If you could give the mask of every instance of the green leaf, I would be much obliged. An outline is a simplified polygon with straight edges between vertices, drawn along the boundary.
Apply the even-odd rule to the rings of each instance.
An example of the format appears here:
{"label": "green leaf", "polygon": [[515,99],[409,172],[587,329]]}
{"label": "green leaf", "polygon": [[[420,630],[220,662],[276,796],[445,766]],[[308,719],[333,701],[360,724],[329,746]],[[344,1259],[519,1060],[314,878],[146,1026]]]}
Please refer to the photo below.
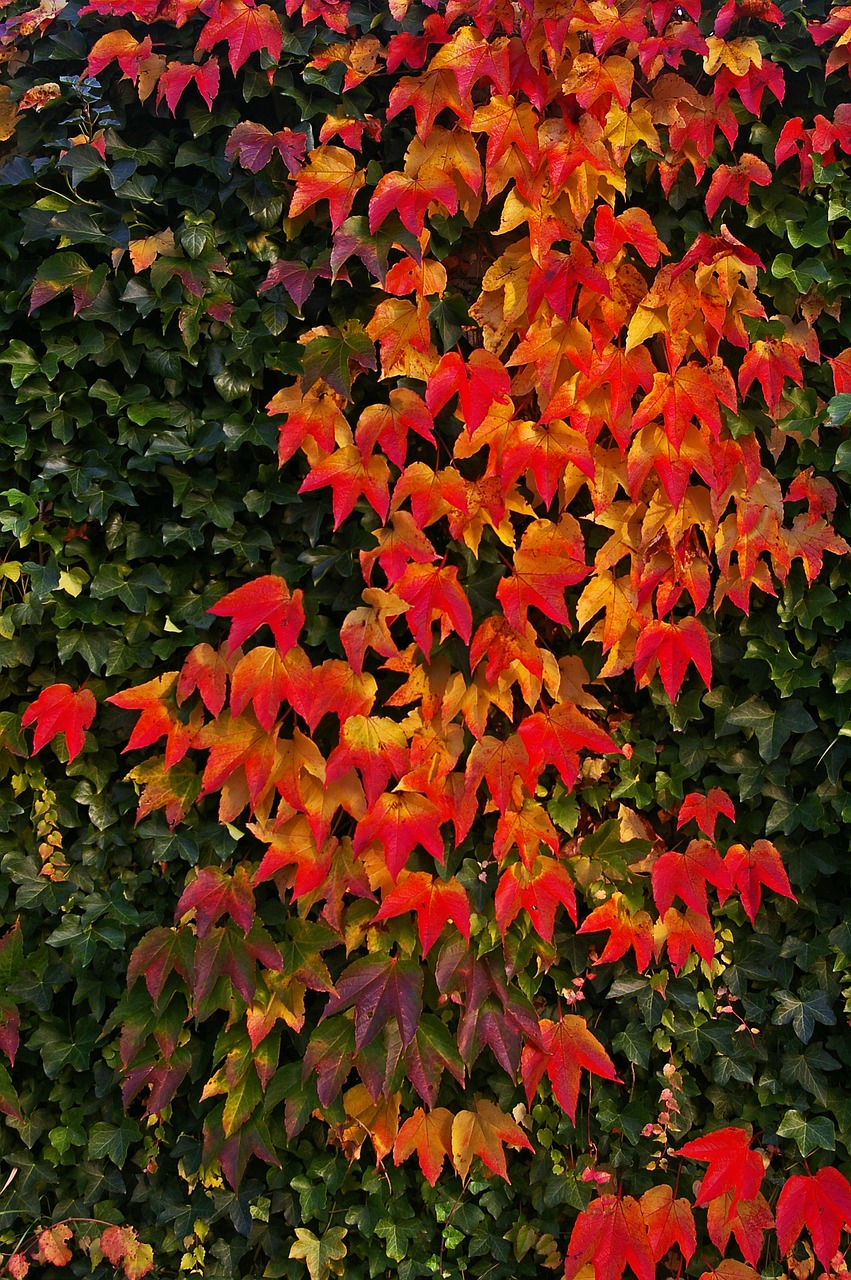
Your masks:
{"label": "green leaf", "polygon": [[776,710],[759,697],[750,697],[740,705],[726,712],[720,731],[726,734],[737,728],[751,730],[756,736],[760,755],[767,764],[778,758],[783,747],[793,733],[804,733],[816,728],[816,723],[798,699],[784,700]]}
{"label": "green leaf", "polygon": [[826,1116],[806,1118],[794,1110],[787,1110],[777,1129],[778,1136],[789,1138],[795,1142],[802,1158],[806,1159],[817,1149],[831,1151],[835,1150],[835,1127],[833,1122]]}
{"label": "green leaf", "polygon": [[313,339],[305,345],[303,360],[304,376],[303,385],[307,390],[320,378],[343,396],[350,397],[352,382],[352,364],[361,369],[376,369],[374,343],[358,320],[345,322],[342,329],[328,335]]}
{"label": "green leaf", "polygon": [[794,1031],[799,1040],[806,1044],[811,1038],[817,1022],[829,1026],[836,1025],[836,1016],[828,1001],[826,993],[822,991],[816,991],[810,996],[798,998],[788,991],[782,990],[772,996],[779,1005],[772,1018],[772,1022],[777,1025],[785,1025],[791,1022]]}
{"label": "green leaf", "polygon": [[291,1247],[289,1257],[297,1259],[304,1259],[312,1280],[327,1280],[331,1273],[333,1263],[345,1257],[348,1250],[344,1242],[347,1230],[341,1227],[330,1227],[320,1239],[306,1228],[296,1228],[296,1240]]}

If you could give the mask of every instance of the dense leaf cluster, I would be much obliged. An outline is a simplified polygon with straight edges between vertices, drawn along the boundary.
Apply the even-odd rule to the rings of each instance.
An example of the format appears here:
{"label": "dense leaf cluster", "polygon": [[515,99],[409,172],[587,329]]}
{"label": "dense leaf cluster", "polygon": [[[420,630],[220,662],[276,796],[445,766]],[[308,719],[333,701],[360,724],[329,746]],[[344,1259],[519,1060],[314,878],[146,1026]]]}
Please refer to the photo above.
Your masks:
{"label": "dense leaf cluster", "polygon": [[849,10],[781,2],[587,4],[395,3],[98,0],[88,5],[43,3],[6,6],[0,26],[0,241],[2,245],[0,671],[0,849],[0,1110],[3,1114],[0,1234],[9,1255],[38,1228],[76,1218],[133,1225],[163,1271],[214,1276],[521,1276],[677,1272],[751,1275],[773,1216],[762,1267],[783,1274],[804,1218],[825,1271],[849,1217],[851,942],[846,868],[851,681],[847,422],[851,420]]}

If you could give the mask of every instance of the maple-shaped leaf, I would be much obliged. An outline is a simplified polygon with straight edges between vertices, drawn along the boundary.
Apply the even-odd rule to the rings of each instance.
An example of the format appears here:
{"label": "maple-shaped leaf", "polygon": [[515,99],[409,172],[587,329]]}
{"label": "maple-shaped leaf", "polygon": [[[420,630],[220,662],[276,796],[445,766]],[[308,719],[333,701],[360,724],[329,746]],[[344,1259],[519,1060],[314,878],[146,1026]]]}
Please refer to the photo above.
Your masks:
{"label": "maple-shaped leaf", "polygon": [[439,831],[443,818],[441,812],[433,802],[426,797],[412,792],[394,791],[381,794],[365,816],[359,821],[354,838],[354,851],[360,855],[373,840],[381,843],[388,872],[393,879],[397,878],[415,847],[420,844],[441,864],[444,860],[444,841]]}
{"label": "maple-shaped leaf", "polygon": [[286,583],[281,577],[266,575],[245,584],[228,593],[207,611],[215,616],[231,619],[227,653],[229,657],[264,624],[270,626],[280,654],[283,658],[295,644],[305,620],[301,589],[290,594]]}
{"label": "maple-shaped leaf", "polygon": [[[376,368],[374,342],[358,320],[349,320],[344,322],[340,329],[333,329],[306,342],[302,359],[304,373],[302,384],[305,390],[309,389],[319,380],[349,400],[354,375],[363,370]],[[363,455],[366,463],[369,455],[365,451]]]}
{"label": "maple-shaped leaf", "polygon": [[760,1273],[749,1264],[734,1259],[724,1258],[716,1265],[710,1267],[701,1274],[698,1280],[759,1280]]}
{"label": "maple-shaped leaf", "polygon": [[310,152],[307,163],[296,174],[296,186],[289,210],[289,217],[294,220],[320,200],[328,200],[332,229],[336,232],[349,216],[355,196],[365,183],[365,172],[357,167],[354,155],[342,148],[323,144]]}
{"label": "maple-shaped leaf", "polygon": [[668,955],[675,974],[679,973],[693,950],[706,964],[712,966],[715,950],[715,936],[711,918],[688,906],[684,913],[671,906],[664,914],[654,929],[655,952],[660,953],[663,946],[667,945]]}
{"label": "maple-shaped leaf", "polygon": [[198,938],[203,938],[212,926],[226,913],[248,934],[254,922],[255,906],[251,874],[242,866],[237,866],[232,876],[213,865],[199,870],[195,878],[182,893],[175,912],[175,920],[178,924],[191,911],[195,915]]}
{"label": "maple-shaped leaf", "polygon": [[675,851],[664,852],[654,862],[652,870],[653,897],[658,910],[662,915],[667,911],[676,895],[688,907],[709,919],[706,884],[710,883],[726,893],[729,877],[729,871],[721,859],[716,847],[706,840],[692,840],[682,853]]}
{"label": "maple-shaped leaf", "polygon": [[762,885],[794,901],[798,901],[791,889],[786,871],[777,848],[769,841],[760,838],[748,849],[740,844],[734,844],[728,850],[724,860],[724,865],[732,891],[738,891],[751,924],[755,924],[756,918],[761,902]]}
{"label": "maple-shaped leaf", "polygon": [[742,153],[736,165],[721,165],[714,171],[706,197],[706,215],[711,219],[724,199],[729,198],[744,206],[748,203],[750,185],[754,182],[761,186],[768,186],[772,179],[771,171],[766,163],[751,153]]}
{"label": "maple-shaped leaf", "polygon": [[82,751],[85,741],[85,732],[93,722],[97,708],[96,699],[90,690],[82,689],[75,691],[68,684],[58,683],[44,688],[34,702],[29,705],[22,716],[21,725],[25,728],[35,723],[33,746],[33,755],[60,733],[64,733],[69,762],[74,760]]}
{"label": "maple-shaped leaf", "polygon": [[780,1193],[776,1206],[776,1223],[778,1243],[782,1255],[789,1253],[805,1227],[809,1230],[815,1254],[826,1270],[830,1270],[831,1262],[839,1250],[841,1232],[851,1230],[851,1185],[836,1168],[824,1167],[814,1174],[794,1175],[787,1179]]}
{"label": "maple-shaped leaf", "polygon": [[65,1266],[72,1259],[72,1252],[67,1243],[73,1238],[73,1231],[71,1227],[63,1222],[40,1231],[37,1236],[38,1252],[37,1260],[57,1267]]}
{"label": "maple-shaped leaf", "polygon": [[358,1160],[365,1137],[370,1138],[378,1165],[392,1151],[398,1134],[399,1105],[401,1094],[395,1091],[388,1096],[381,1094],[375,1100],[363,1084],[358,1084],[347,1090],[342,1099],[347,1121],[347,1125],[335,1129],[334,1136],[340,1143],[343,1153],[348,1160]]}
{"label": "maple-shaped leaf", "polygon": [[275,876],[285,868],[293,865],[297,868],[291,894],[295,900],[313,891],[323,884],[328,875],[337,843],[333,839],[319,843],[306,818],[298,813],[287,822],[282,824],[271,833],[271,840],[256,872],[255,885]]}
{"label": "maple-shaped leaf", "polygon": [[550,943],[553,938],[556,909],[559,904],[564,905],[575,924],[577,917],[576,899],[574,884],[563,865],[551,858],[539,857],[531,869],[521,863],[510,866],[501,877],[495,893],[494,901],[496,922],[503,935],[521,909],[526,909],[538,934]]}
{"label": "maple-shaped leaf", "polygon": [[694,1202],[696,1206],[706,1205],[715,1198],[730,1192],[732,1196],[730,1210],[734,1209],[739,1199],[752,1200],[757,1196],[764,1174],[763,1155],[751,1149],[751,1136],[746,1130],[736,1127],[725,1127],[685,1144],[677,1154],[691,1159],[708,1162],[708,1168]]}
{"label": "maple-shaped leaf", "polygon": [[408,1048],[406,1058],[406,1070],[408,1078],[428,1108],[435,1104],[444,1070],[448,1070],[462,1087],[465,1081],[465,1069],[453,1034],[441,1020],[434,1015],[424,1014],[414,1039]]}
{"label": "maple-shaped leaf", "polygon": [[126,710],[137,710],[141,713],[123,752],[147,747],[164,735],[167,739],[165,761],[167,769],[179,763],[193,743],[201,722],[200,713],[193,715],[186,724],[178,717],[173,700],[173,691],[178,678],[177,673],[171,672],[110,697],[106,700]]}
{"label": "maple-shaped leaf", "polygon": [[203,703],[215,718],[224,706],[229,668],[222,654],[213,649],[209,644],[203,643],[193,647],[184,661],[176,686],[176,701],[181,706],[196,689],[199,693]]}
{"label": "maple-shaped leaf", "polygon": [[674,1244],[678,1245],[687,1264],[696,1250],[696,1232],[692,1205],[687,1198],[674,1199],[672,1188],[666,1184],[660,1184],[647,1189],[640,1198],[641,1211],[647,1230],[651,1251],[655,1260],[659,1262]]}
{"label": "maple-shaped leaf", "polygon": [[338,449],[327,458],[313,466],[298,490],[299,493],[309,492],[327,485],[331,487],[335,531],[352,511],[358,499],[363,495],[378,514],[382,522],[386,521],[390,504],[388,485],[390,472],[387,460],[378,454],[365,459],[357,445],[349,445]]}
{"label": "maple-shaped leaf", "polygon": [[606,902],[592,911],[579,929],[579,933],[594,932],[602,930],[610,930],[610,936],[603,951],[595,963],[600,964],[613,962],[625,954],[631,947],[634,951],[639,972],[643,972],[649,964],[653,954],[653,926],[649,914],[643,910],[632,912],[622,894],[617,891]]}
{"label": "maple-shaped leaf", "polygon": [[592,1201],[584,1212],[580,1213],[573,1227],[565,1261],[564,1280],[574,1280],[586,1264],[593,1263],[595,1280],[621,1280],[625,1268],[628,1264],[639,1280],[654,1280],[656,1269],[645,1223],[638,1200],[630,1196],[604,1195]]}
{"label": "maple-shaped leaf", "polygon": [[311,1280],[328,1280],[333,1270],[336,1275],[339,1261],[346,1256],[347,1248],[344,1239],[348,1230],[344,1227],[328,1227],[320,1238],[307,1228],[299,1227],[295,1229],[296,1240],[291,1245],[289,1255],[290,1259],[301,1259],[305,1262]]}
{"label": "maple-shaped leaf", "polygon": [[164,756],[158,756],[137,766],[127,775],[128,779],[142,786],[137,815],[137,822],[156,809],[164,809],[167,823],[172,830],[183,818],[196,799],[200,789],[200,781],[193,767],[184,760],[177,767],[167,766]]}
{"label": "maple-shaped leaf", "polygon": [[210,50],[217,42],[224,41],[228,44],[228,59],[234,75],[254,52],[265,51],[276,63],[281,55],[283,38],[280,20],[272,8],[266,4],[255,5],[252,0],[214,0],[209,7],[205,6],[208,18],[201,31],[197,44],[198,50]]}
{"label": "maple-shaped leaf", "polygon": [[419,236],[423,230],[426,212],[433,203],[440,205],[450,217],[458,211],[458,196],[455,184],[446,173],[411,174],[395,171],[385,175],[380,179],[370,200],[369,209],[369,227],[373,235],[390,214],[396,213],[405,227],[415,236]]}
{"label": "maple-shaped leaf", "polygon": [[[409,388],[395,388],[390,391],[388,405],[370,404],[361,412],[355,432],[355,440],[359,448],[367,454],[371,453],[376,444],[380,444],[389,459],[402,469],[405,465],[408,433],[410,429],[430,443],[434,443],[434,424],[432,415],[419,395]],[[388,575],[390,582],[400,574]],[[396,512],[394,517],[406,513]],[[399,565],[400,573],[405,565]]]}
{"label": "maple-shaped leaf", "polygon": [[[220,819],[230,822],[249,802],[253,807],[270,785],[276,764],[276,736],[261,728],[250,713],[235,718],[226,710],[217,720],[209,723],[199,732],[195,745],[200,749],[210,750],[202,777],[201,797],[224,789],[220,807]],[[245,795],[239,786],[230,796],[226,784],[232,784],[234,774],[244,769]]]}
{"label": "maple-shaped leaf", "polygon": [[288,687],[287,670],[277,649],[266,646],[257,646],[241,657],[232,673],[230,708],[233,715],[239,716],[251,701],[258,723],[270,733],[274,728],[281,702],[285,698]]}
{"label": "maple-shaped leaf", "polygon": [[452,1138],[453,1115],[446,1108],[438,1107],[428,1112],[419,1106],[400,1128],[393,1150],[394,1162],[398,1165],[416,1153],[424,1176],[433,1187],[441,1173],[446,1158],[453,1159]]}
{"label": "maple-shaped leaf", "polygon": [[465,361],[458,352],[451,351],[442,356],[438,365],[428,379],[425,398],[429,411],[435,416],[456,393],[467,431],[471,434],[481,425],[493,404],[506,402],[510,392],[510,376],[501,361],[488,351],[476,348]]}
{"label": "maple-shaped leaf", "polygon": [[711,687],[712,665],[708,638],[702,625],[695,617],[687,617],[678,622],[672,623],[654,620],[648,623],[636,641],[634,665],[637,688],[649,684],[657,665],[665,692],[672,701],[676,698],[683,681],[689,661],[694,664],[708,688]]}
{"label": "maple-shaped leaf", "polygon": [[763,1233],[774,1226],[774,1217],[765,1198],[760,1193],[751,1199],[738,1198],[734,1206],[732,1190],[716,1197],[709,1203],[707,1215],[707,1226],[710,1237],[723,1256],[732,1233],[747,1262],[756,1267],[763,1249]]}
{"label": "maple-shaped leaf", "polygon": [[219,62],[216,58],[212,58],[200,65],[175,61],[169,62],[157,81],[157,105],[165,98],[168,107],[174,116],[179,101],[189,84],[194,83],[210,111],[219,90],[220,76]]}
{"label": "maple-shaped leaf", "polygon": [[383,899],[374,921],[387,919],[412,911],[416,911],[418,931],[423,958],[438,939],[444,927],[451,919],[469,943],[470,937],[470,907],[466,890],[453,876],[444,881],[426,872],[413,872],[400,881]]}
{"label": "maple-shaped leaf", "polygon": [[417,138],[426,143],[434,126],[436,118],[444,109],[452,110],[464,127],[468,129],[474,113],[469,102],[460,96],[456,78],[450,70],[438,67],[417,77],[406,76],[401,78],[391,91],[385,117],[388,122],[409,106],[415,113]]}
{"label": "maple-shaped leaf", "polygon": [[525,868],[531,868],[534,864],[542,845],[547,846],[554,855],[558,853],[559,838],[547,811],[539,802],[526,798],[520,806],[509,805],[499,818],[494,836],[493,855],[497,862],[502,862],[512,847],[516,847]]}
{"label": "maple-shaped leaf", "polygon": [[303,1069],[303,1078],[307,1079],[312,1071],[317,1075],[316,1087],[319,1100],[322,1106],[327,1107],[333,1103],[350,1073],[354,1056],[354,1023],[349,1017],[337,1016],[321,1024],[313,1031],[304,1054]]}
{"label": "maple-shaped leaf", "polygon": [[95,78],[109,65],[114,61],[118,61],[121,71],[135,83],[139,73],[139,66],[152,52],[153,46],[150,36],[145,36],[142,40],[138,40],[129,32],[123,29],[118,29],[107,33],[96,41],[89,52],[87,62],[87,75]]}
{"label": "maple-shaped leaf", "polygon": [[422,1012],[423,971],[419,963],[402,958],[392,958],[385,955],[373,955],[357,960],[346,968],[336,982],[336,994],[329,999],[320,1020],[353,1008],[355,1016],[355,1049],[359,1050],[369,1045],[391,1019],[397,1024],[403,1048],[409,1045],[414,1038]]}
{"label": "maple-shaped leaf", "polygon": [[503,1144],[516,1149],[535,1150],[532,1144],[512,1117],[504,1113],[493,1103],[484,1099],[476,1099],[474,1111],[464,1110],[455,1115],[452,1126],[452,1159],[457,1174],[466,1182],[473,1158],[478,1156],[486,1167],[509,1182]]}
{"label": "maple-shaped leaf", "polygon": [[100,1246],[104,1256],[114,1267],[120,1265],[126,1280],[139,1280],[153,1269],[154,1263],[152,1247],[139,1241],[137,1233],[132,1227],[111,1226],[105,1229],[100,1236]]}
{"label": "maple-shaped leaf", "polygon": [[564,590],[587,577],[591,569],[586,565],[584,542],[577,522],[566,513],[558,524],[542,519],[536,520],[527,528],[513,557],[512,574],[499,580],[496,593],[508,619],[518,632],[524,629],[530,607],[536,607],[547,617],[568,627],[572,624],[564,601]]}
{"label": "maple-shaped leaf", "polygon": [[723,814],[731,820],[735,821],[735,807],[729,795],[722,788],[712,787],[705,796],[695,792],[688,793],[684,798],[679,809],[677,821],[677,830],[681,829],[688,820],[695,820],[700,830],[706,834],[710,840],[714,840],[716,823],[719,814]]}
{"label": "maple-shaped leaf", "polygon": [[238,159],[241,167],[255,174],[267,166],[275,153],[279,154],[291,176],[298,172],[303,163],[307,137],[305,133],[285,128],[273,133],[263,125],[242,120],[230,133],[225,148],[225,157],[229,160]]}
{"label": "maple-shaped leaf", "polygon": [[575,1122],[580,1083],[580,1075],[583,1068],[608,1080],[619,1081],[615,1067],[599,1040],[589,1031],[586,1020],[578,1015],[564,1015],[557,1023],[544,1018],[540,1023],[541,1045],[527,1044],[524,1048],[521,1060],[521,1072],[528,1104],[530,1108],[544,1072],[550,1080],[555,1098],[569,1116]]}
{"label": "maple-shaped leaf", "polygon": [[332,751],[327,763],[326,780],[331,782],[342,776],[352,767],[358,768],[363,780],[368,805],[373,806],[392,775],[400,779],[409,767],[409,756],[405,734],[399,724],[388,717],[355,715],[348,718],[342,728],[339,745]]}
{"label": "maple-shaped leaf", "polygon": [[410,564],[394,585],[395,593],[411,606],[404,616],[413,636],[428,661],[431,652],[433,622],[440,621],[440,642],[445,640],[451,631],[457,632],[465,644],[469,644],[472,630],[472,612],[465,593],[458,580],[458,569],[450,565]]}
{"label": "maple-shaped leaf", "polygon": [[603,754],[621,752],[610,735],[569,702],[559,702],[544,712],[537,712],[527,717],[518,725],[517,732],[527,749],[532,775],[536,775],[545,765],[555,765],[568,789],[572,789],[579,772],[579,749],[588,750]]}

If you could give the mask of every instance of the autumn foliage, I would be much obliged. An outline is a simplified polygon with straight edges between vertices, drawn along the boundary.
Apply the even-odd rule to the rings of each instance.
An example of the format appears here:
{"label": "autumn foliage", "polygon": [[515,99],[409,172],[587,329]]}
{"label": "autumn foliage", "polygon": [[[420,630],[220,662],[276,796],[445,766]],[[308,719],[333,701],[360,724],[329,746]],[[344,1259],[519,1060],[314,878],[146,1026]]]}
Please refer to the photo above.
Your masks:
{"label": "autumn foliage", "polygon": [[[784,738],[775,719],[735,719],[727,636],[819,585],[850,551],[836,488],[806,448],[850,416],[851,345],[824,267],[769,259],[760,229],[784,190],[805,194],[851,152],[847,81],[851,7],[806,22],[794,5],[740,0],[701,9],[700,0],[461,0],[369,7],[341,0],[92,0],[74,21],[80,75],[167,130],[191,119],[194,148],[226,98],[214,164],[217,183],[276,211],[242,234],[240,252],[257,260],[252,297],[240,293],[203,206],[188,211],[179,239],[150,212],[99,262],[61,245],[27,280],[26,309],[36,320],[65,308],[81,321],[106,309],[115,273],[140,313],[161,290],[191,362],[222,332],[242,336],[253,307],[277,308],[286,349],[255,382],[278,475],[313,547],[348,558],[339,597],[320,590],[326,569],[268,563],[212,582],[194,644],[169,641],[143,679],[95,689],[46,677],[22,710],[34,753],[54,742],[73,771],[96,741],[103,716],[122,727],[138,823],[155,818],[176,833],[199,813],[233,837],[228,857],[205,857],[181,885],[172,918],[148,927],[125,960],[127,988],[111,1018],[123,1103],[163,1139],[181,1097],[205,1104],[199,1169],[235,1193],[258,1162],[281,1169],[299,1142],[318,1133],[353,1166],[369,1149],[381,1171],[415,1163],[430,1188],[454,1175],[462,1193],[480,1176],[523,1181],[539,1118],[554,1101],[577,1199],[560,1222],[564,1280],[685,1271],[707,1280],[754,1280],[767,1257],[845,1275],[841,1249],[851,1225],[851,1168],[830,1143],[761,1128],[746,1086],[714,1116],[699,1113],[687,1067],[708,1060],[695,1036],[704,1023],[745,1032],[717,1042],[730,1079],[753,1081],[734,1059],[754,1042],[765,1007],[748,986],[772,980],[748,955],[770,912],[791,911],[811,885],[791,878],[787,847],[759,817],[747,794],[698,759],[655,792],[632,791],[665,743],[632,761],[646,708],[679,735],[710,695],[729,717],[720,734],[753,729],[765,764],[816,723],[798,702]],[[345,1267],[346,1230],[329,1219],[320,1238],[300,1224],[283,1254],[321,1280]],[[63,154],[122,188],[117,126],[89,123]],[[612,1133],[633,1124],[632,1154],[600,1159],[589,1128],[604,1087]],[[837,1018],[810,988],[787,1015],[803,1043]],[[607,1031],[608,994],[646,998],[636,1039]],[[63,18],[45,4],[6,23],[8,49]],[[300,117],[289,65],[339,100]],[[821,112],[795,99],[803,65],[833,84]],[[632,1121],[636,1073],[652,1063],[664,1090]],[[11,149],[30,109],[12,79],[5,127]],[[48,842],[41,871],[61,886],[68,867]]]}

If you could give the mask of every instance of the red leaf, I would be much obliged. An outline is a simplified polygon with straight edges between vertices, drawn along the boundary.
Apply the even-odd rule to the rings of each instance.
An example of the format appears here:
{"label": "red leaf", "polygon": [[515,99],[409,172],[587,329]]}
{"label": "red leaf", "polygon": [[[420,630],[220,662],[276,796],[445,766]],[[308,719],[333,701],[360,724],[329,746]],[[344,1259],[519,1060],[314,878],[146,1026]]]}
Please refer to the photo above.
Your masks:
{"label": "red leaf", "polygon": [[188,85],[194,82],[210,111],[219,89],[220,71],[218,60],[213,58],[200,65],[177,62],[170,62],[160,77],[157,84],[157,104],[165,98],[170,111],[174,114],[180,98]]}
{"label": "red leaf", "polygon": [[724,862],[732,890],[737,890],[749,919],[754,925],[761,902],[762,885],[792,900],[797,902],[778,851],[771,842],[760,838],[749,850],[740,844],[735,844],[728,849]]}
{"label": "red leaf", "polygon": [[619,1081],[614,1065],[602,1045],[588,1029],[586,1019],[575,1015],[565,1015],[556,1023],[544,1018],[540,1024],[542,1047],[528,1043],[524,1048],[521,1061],[521,1071],[528,1104],[530,1108],[539,1083],[545,1071],[552,1085],[554,1097],[575,1123],[581,1068],[609,1080]]}
{"label": "red leaf", "polygon": [[493,404],[506,403],[510,392],[510,377],[502,362],[488,351],[476,349],[466,361],[454,350],[445,354],[428,380],[425,399],[430,412],[436,416],[454,394],[458,395],[460,408],[468,433],[472,434],[483,422]]}
{"label": "red leaf", "polygon": [[766,1199],[760,1194],[750,1200],[740,1199],[733,1205],[733,1193],[729,1191],[710,1202],[707,1215],[707,1226],[711,1239],[723,1256],[732,1232],[747,1262],[756,1267],[762,1252],[764,1232],[774,1226],[774,1218]]}
{"label": "red leaf", "polygon": [[[712,924],[709,917],[688,907],[684,914],[672,907],[665,912],[660,924],[662,938],[667,945],[668,955],[675,973],[678,974],[692,951],[696,952],[707,965],[711,965],[714,957],[715,947],[715,937]],[[661,948],[661,942],[657,941],[657,946]]]}
{"label": "red leaf", "polygon": [[613,1195],[605,1195],[591,1202],[587,1210],[579,1214],[573,1228],[565,1261],[564,1280],[573,1280],[587,1263],[593,1263],[595,1280],[620,1280],[628,1263],[639,1280],[654,1280],[656,1270],[645,1223],[638,1201],[630,1196],[618,1198]]}
{"label": "red leaf", "polygon": [[454,876],[444,882],[426,872],[413,872],[400,881],[383,899],[375,921],[391,918],[410,911],[416,911],[419,936],[423,958],[438,939],[444,927],[451,918],[469,944],[470,938],[470,906],[466,891]]}
{"label": "red leaf", "polygon": [[713,841],[718,814],[722,813],[732,821],[735,821],[735,808],[732,800],[723,789],[715,787],[710,789],[706,796],[693,792],[686,795],[683,800],[678,814],[677,829],[681,829],[690,819],[696,820],[698,827]]}
{"label": "red leaf", "polygon": [[701,623],[695,617],[687,617],[676,623],[670,623],[654,620],[648,623],[641,633],[636,643],[634,665],[637,688],[649,684],[657,664],[664,688],[671,701],[675,699],[682,684],[687,666],[691,662],[696,666],[707,687],[711,688],[712,666],[708,637]]}
{"label": "red leaf", "polygon": [[355,1013],[355,1047],[358,1051],[370,1044],[390,1020],[396,1023],[403,1048],[411,1043],[416,1033],[422,1012],[423,973],[420,964],[410,960],[374,955],[357,960],[344,971],[336,982],[336,994],[329,999],[320,1020],[354,1007]]}
{"label": "red leaf", "polygon": [[272,8],[266,4],[256,5],[250,0],[213,0],[212,5],[203,7],[210,15],[201,31],[197,44],[198,50],[208,50],[221,41],[226,41],[231,69],[234,75],[253,53],[264,49],[276,63],[281,55],[283,39],[280,21]]}
{"label": "red leaf", "polygon": [[413,636],[428,661],[431,652],[433,622],[440,621],[440,642],[445,640],[451,631],[457,632],[465,644],[469,644],[472,630],[472,611],[463,589],[458,581],[458,569],[449,565],[411,564],[394,585],[395,592],[411,606],[405,617]]}
{"label": "red leaf", "polygon": [[213,865],[199,870],[195,878],[182,893],[175,912],[175,921],[180,922],[184,916],[191,912],[195,914],[198,938],[203,938],[222,915],[228,914],[245,933],[249,932],[254,921],[255,905],[250,873],[242,866],[237,866],[232,876]]}
{"label": "red leaf", "polygon": [[575,889],[572,880],[564,867],[553,859],[541,857],[536,860],[532,869],[528,869],[521,863],[510,866],[502,876],[497,887],[494,900],[496,921],[502,935],[523,908],[527,911],[537,932],[548,942],[552,942],[556,909],[559,904],[564,906],[575,923],[577,918]]}
{"label": "red leaf", "polygon": [[667,1184],[660,1184],[648,1189],[641,1197],[640,1202],[642,1213],[647,1229],[651,1250],[657,1262],[661,1260],[674,1243],[678,1244],[687,1264],[696,1250],[696,1232],[691,1203],[685,1198],[674,1200],[673,1191]]}
{"label": "red leaf", "polygon": [[386,866],[391,876],[395,879],[406,863],[413,849],[419,844],[440,862],[444,862],[444,840],[440,834],[441,814],[437,807],[425,797],[414,793],[396,791],[380,795],[367,814],[358,824],[354,839],[354,851],[360,855],[374,839],[383,845]]}
{"label": "red leaf", "polygon": [[623,895],[616,891],[608,901],[590,913],[577,932],[582,933],[610,929],[610,936],[605,948],[595,963],[600,964],[613,962],[625,954],[631,947],[634,951],[639,972],[643,972],[649,964],[653,953],[653,926],[648,912],[641,910],[633,913],[627,905]]}
{"label": "red leaf", "polygon": [[33,744],[33,755],[59,733],[64,733],[70,763],[82,751],[85,740],[85,732],[93,722],[97,707],[95,697],[87,688],[75,692],[68,684],[58,683],[45,688],[23,714],[21,723],[24,728],[36,723]]}
{"label": "red leaf", "polygon": [[751,153],[743,153],[737,165],[721,165],[714,171],[706,198],[706,211],[709,218],[713,217],[722,201],[728,197],[740,204],[747,205],[750,185],[754,182],[761,186],[768,186],[772,179],[771,171],[766,163]]}
{"label": "red leaf", "polygon": [[182,705],[191,694],[197,689],[204,704],[214,717],[220,713],[224,705],[228,672],[228,666],[221,654],[205,643],[194,646],[184,661],[177,684],[176,697],[178,704]]}
{"label": "red leaf", "polygon": [[750,1148],[751,1137],[746,1130],[735,1127],[726,1127],[684,1144],[678,1154],[691,1159],[708,1162],[708,1167],[695,1200],[695,1205],[699,1207],[728,1192],[732,1195],[730,1209],[734,1209],[740,1198],[749,1202],[758,1195],[764,1172],[763,1156]]}
{"label": "red leaf", "polygon": [[284,579],[267,574],[230,592],[207,611],[214,615],[232,619],[228,641],[228,657],[266,623],[272,631],[280,654],[283,658],[295,644],[305,620],[302,602],[303,591],[297,589],[291,596]]}
{"label": "red leaf", "polygon": [[780,1193],[776,1208],[776,1222],[778,1242],[782,1254],[788,1254],[806,1226],[809,1230],[815,1253],[825,1269],[830,1269],[831,1261],[839,1249],[841,1231],[851,1231],[851,1186],[839,1170],[826,1166],[815,1174],[797,1175],[788,1178]]}
{"label": "red leaf", "polygon": [[672,904],[674,897],[678,896],[684,904],[709,919],[706,882],[726,890],[729,873],[715,846],[704,840],[692,840],[683,853],[673,851],[665,852],[653,863],[652,880],[654,900],[659,913],[664,914]]}

